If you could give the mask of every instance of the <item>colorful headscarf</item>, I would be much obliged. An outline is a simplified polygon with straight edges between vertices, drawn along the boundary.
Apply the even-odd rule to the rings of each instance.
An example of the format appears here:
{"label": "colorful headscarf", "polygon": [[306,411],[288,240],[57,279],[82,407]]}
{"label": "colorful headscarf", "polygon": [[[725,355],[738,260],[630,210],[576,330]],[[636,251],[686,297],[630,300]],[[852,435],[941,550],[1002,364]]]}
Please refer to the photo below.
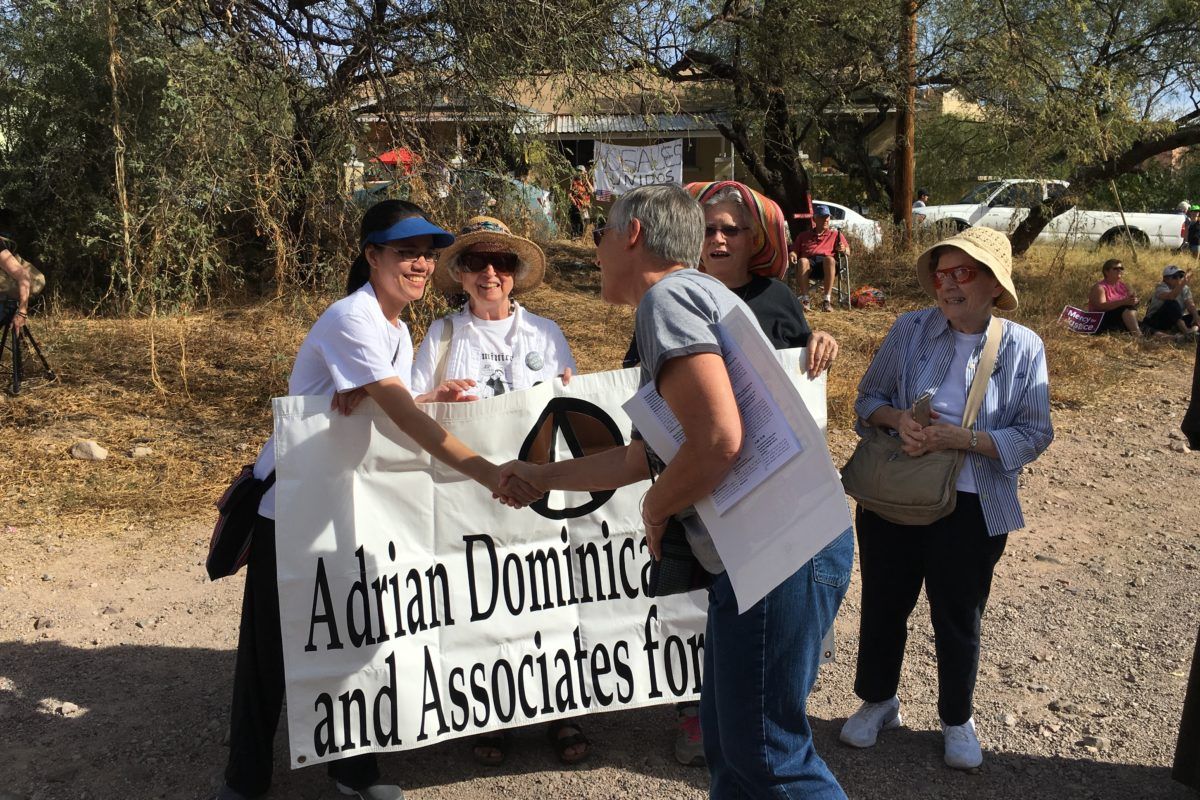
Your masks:
{"label": "colorful headscarf", "polygon": [[741,183],[734,181],[688,183],[684,188],[702,205],[726,187],[734,187],[741,196],[744,204],[757,223],[754,233],[754,248],[750,260],[750,272],[767,277],[782,278],[788,266],[788,234],[782,210],[775,201]]}

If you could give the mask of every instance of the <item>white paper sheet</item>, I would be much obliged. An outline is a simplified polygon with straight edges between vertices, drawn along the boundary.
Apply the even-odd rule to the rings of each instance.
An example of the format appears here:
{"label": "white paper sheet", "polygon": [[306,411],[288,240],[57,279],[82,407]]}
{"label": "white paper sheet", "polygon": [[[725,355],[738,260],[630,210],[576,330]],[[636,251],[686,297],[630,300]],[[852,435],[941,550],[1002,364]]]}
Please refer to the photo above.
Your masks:
{"label": "white paper sheet", "polygon": [[[757,414],[769,419],[742,420],[747,431],[776,432],[784,427],[796,443],[791,453],[772,442],[778,449],[769,474],[737,494],[734,504],[719,505],[714,494],[695,504],[729,575],[742,612],[761,599],[850,526],[849,508],[820,426],[809,411],[798,387],[824,412],[824,380],[810,381],[794,367],[785,370],[783,364],[795,364],[795,356],[783,358],[772,349],[757,325],[741,308],[735,308],[721,321],[722,342],[734,342],[740,351],[734,360],[754,376],[738,379],[744,387],[757,386],[759,394],[771,400],[750,404]],[[622,407],[645,439],[667,464],[677,452],[682,434],[673,416],[640,393]]]}
{"label": "white paper sheet", "polygon": [[[719,514],[724,514],[793,458],[803,452],[803,446],[790,427],[786,418],[758,375],[747,363],[743,350],[722,326],[720,333],[725,362],[744,427],[743,445],[736,461],[728,474],[712,493],[713,504]],[[684,439],[682,428],[669,407],[657,392],[653,383],[647,383],[627,404],[641,404],[651,413],[654,425],[670,446],[665,452],[654,447],[665,462],[673,458]]]}

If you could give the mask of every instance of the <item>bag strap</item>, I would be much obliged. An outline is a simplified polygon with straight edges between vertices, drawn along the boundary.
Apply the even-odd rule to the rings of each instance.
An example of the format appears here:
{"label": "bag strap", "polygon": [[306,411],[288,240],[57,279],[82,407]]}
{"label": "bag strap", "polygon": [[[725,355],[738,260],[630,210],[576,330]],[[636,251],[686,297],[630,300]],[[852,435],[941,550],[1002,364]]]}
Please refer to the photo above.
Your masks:
{"label": "bag strap", "polygon": [[443,326],[437,347],[438,357],[434,373],[433,384],[435,388],[443,382],[446,372],[451,339],[453,334],[453,326],[452,315],[448,315],[442,319]]}
{"label": "bag strap", "polygon": [[262,488],[264,493],[274,485],[276,478],[276,472],[274,468],[262,482]]}
{"label": "bag strap", "polygon": [[963,415],[962,424],[963,428],[971,428],[980,409],[997,357],[1004,324],[1001,319],[992,315],[986,334],[983,348],[969,392]]}

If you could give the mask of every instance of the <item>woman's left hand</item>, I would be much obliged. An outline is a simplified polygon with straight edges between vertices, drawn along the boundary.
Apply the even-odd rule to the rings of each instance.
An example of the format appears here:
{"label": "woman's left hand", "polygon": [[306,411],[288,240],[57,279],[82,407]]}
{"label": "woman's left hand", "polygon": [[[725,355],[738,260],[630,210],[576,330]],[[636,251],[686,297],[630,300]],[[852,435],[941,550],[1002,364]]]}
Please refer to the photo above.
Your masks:
{"label": "woman's left hand", "polygon": [[570,367],[565,367],[561,376],[560,376],[564,385],[564,386],[570,383],[572,376],[572,371]]}
{"label": "woman's left hand", "polygon": [[360,402],[367,396],[367,392],[365,388],[360,387],[355,389],[343,392],[335,392],[331,404],[331,409],[344,415],[350,415]]}
{"label": "woman's left hand", "polygon": [[440,402],[466,402],[478,400],[478,397],[469,393],[476,383],[473,379],[447,379],[430,391],[419,395],[415,398],[417,403]]}
{"label": "woman's left hand", "polygon": [[832,335],[823,331],[812,331],[807,346],[807,357],[806,370],[809,378],[814,379],[830,368],[839,351],[839,345]]}
{"label": "woman's left hand", "polygon": [[648,548],[655,561],[661,560],[661,543],[666,531],[667,523],[667,519],[657,523],[650,520],[643,509],[642,518]]}
{"label": "woman's left hand", "polygon": [[905,446],[904,451],[911,457],[916,457],[926,454],[951,449],[968,449],[970,440],[970,431],[960,426],[940,422],[936,422],[922,429],[924,436],[922,444],[918,447],[911,449]]}

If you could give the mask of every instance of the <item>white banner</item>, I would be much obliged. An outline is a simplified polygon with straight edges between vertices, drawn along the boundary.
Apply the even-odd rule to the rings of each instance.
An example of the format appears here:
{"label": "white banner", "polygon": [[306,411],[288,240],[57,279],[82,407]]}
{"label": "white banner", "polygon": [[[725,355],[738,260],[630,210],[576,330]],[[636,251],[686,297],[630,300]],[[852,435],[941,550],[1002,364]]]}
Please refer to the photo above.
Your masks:
{"label": "white banner", "polygon": [[[277,559],[292,767],[298,767],[372,751],[403,750],[485,731],[594,712],[680,701],[698,696],[706,606],[704,593],[647,599],[644,589],[649,562],[640,523],[638,503],[648,482],[603,495],[552,493],[548,508],[593,510],[576,518],[551,519],[530,509],[510,510],[491,499],[487,492],[420,450],[369,400],[350,418],[329,413],[329,397],[287,397],[274,400],[277,465]],[[627,441],[630,424],[620,405],[636,390],[636,369],[576,376],[567,388],[556,382],[474,403],[431,405],[432,416],[487,458],[500,462],[553,446],[558,460]],[[825,422],[824,379],[796,382],[819,425]],[[796,375],[802,350],[782,353],[790,375]]]}
{"label": "white banner", "polygon": [[642,147],[610,144],[594,141],[595,175],[595,189],[597,194],[610,192],[619,195],[643,185],[667,183],[682,184],[683,146],[681,138]]}

